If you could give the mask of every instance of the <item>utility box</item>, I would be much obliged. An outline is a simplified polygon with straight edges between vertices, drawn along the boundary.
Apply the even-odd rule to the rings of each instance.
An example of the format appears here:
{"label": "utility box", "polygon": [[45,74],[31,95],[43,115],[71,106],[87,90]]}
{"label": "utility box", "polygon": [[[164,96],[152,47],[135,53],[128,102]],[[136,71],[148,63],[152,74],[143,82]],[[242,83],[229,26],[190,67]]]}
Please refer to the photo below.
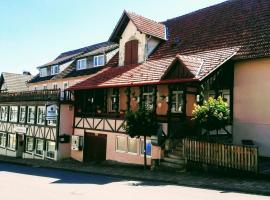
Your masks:
{"label": "utility box", "polygon": [[73,135],[72,137],[72,141],[71,148],[72,150],[81,151],[83,148],[83,137],[81,136],[77,136]]}

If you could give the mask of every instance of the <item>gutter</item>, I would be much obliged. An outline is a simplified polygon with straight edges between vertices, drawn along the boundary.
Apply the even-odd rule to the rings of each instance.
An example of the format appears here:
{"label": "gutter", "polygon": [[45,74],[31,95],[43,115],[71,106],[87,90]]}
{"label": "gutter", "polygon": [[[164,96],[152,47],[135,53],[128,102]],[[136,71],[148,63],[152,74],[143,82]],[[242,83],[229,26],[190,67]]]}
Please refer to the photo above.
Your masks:
{"label": "gutter", "polygon": [[199,82],[200,80],[196,78],[192,79],[182,79],[168,80],[150,81],[146,82],[132,83],[126,84],[110,85],[100,86],[86,87],[82,87],[78,89],[73,89],[73,87],[67,88],[66,91],[83,90],[95,89],[104,88],[116,88],[127,87],[132,86],[132,87],[148,85],[161,85],[165,84],[180,83],[195,82]]}

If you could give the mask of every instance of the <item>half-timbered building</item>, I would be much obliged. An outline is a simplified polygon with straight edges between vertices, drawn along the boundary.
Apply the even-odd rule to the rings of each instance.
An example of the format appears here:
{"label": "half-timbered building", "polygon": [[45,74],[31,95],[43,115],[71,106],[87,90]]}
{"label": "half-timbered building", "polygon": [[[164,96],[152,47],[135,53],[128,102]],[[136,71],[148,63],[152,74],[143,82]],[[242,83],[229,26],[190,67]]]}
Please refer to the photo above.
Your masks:
{"label": "half-timbered building", "polygon": [[[270,7],[269,1],[256,1],[252,0],[246,1],[239,0],[237,1],[229,1],[159,23],[131,12],[124,11],[108,41],[119,43],[119,51],[106,66],[96,75],[69,88],[75,95],[75,108],[74,135],[84,141],[79,148],[73,150],[71,154],[73,158],[82,161],[97,159],[104,159],[130,163],[143,164],[143,147],[141,138],[130,138],[123,129],[125,112],[136,109],[141,106],[148,105],[157,115],[162,128],[157,133],[178,142],[182,137],[197,135],[197,128],[192,120],[192,111],[195,104],[210,96],[216,97],[221,96],[227,101],[231,111],[231,124],[226,131],[233,133],[234,142],[240,144],[242,139],[252,139],[257,144],[264,143],[260,149],[260,156],[270,156],[266,143],[250,133],[245,136],[240,135],[250,131],[246,129],[252,122],[246,126],[242,124],[240,116],[244,118],[254,119],[241,113],[249,113],[244,104],[240,101],[245,99],[248,84],[241,85],[242,80],[247,83],[248,79],[240,76],[251,62],[258,63],[257,69],[263,68],[263,63],[269,63],[269,20],[268,12]],[[149,137],[147,143],[148,164],[153,159],[164,158],[164,152],[162,147],[152,145]],[[239,112],[237,106],[242,106],[243,110]],[[177,145],[173,145],[174,151],[178,151]],[[264,129],[264,136],[268,135]],[[240,88],[245,88],[241,92]],[[255,93],[260,93],[258,89]],[[259,129],[263,129],[259,124]]]}
{"label": "half-timbered building", "polygon": [[74,100],[72,92],[64,91],[67,87],[86,79],[86,77],[90,77],[99,72],[106,64],[118,51],[118,45],[111,42],[105,42],[72,51],[65,52],[60,55],[54,60],[37,68],[40,72],[27,83],[27,91],[16,90],[16,92],[8,92],[0,94],[0,154],[25,158],[44,159],[49,159],[58,160],[64,158],[70,157],[71,147],[71,135],[73,132],[73,125],[74,107],[73,102]]}

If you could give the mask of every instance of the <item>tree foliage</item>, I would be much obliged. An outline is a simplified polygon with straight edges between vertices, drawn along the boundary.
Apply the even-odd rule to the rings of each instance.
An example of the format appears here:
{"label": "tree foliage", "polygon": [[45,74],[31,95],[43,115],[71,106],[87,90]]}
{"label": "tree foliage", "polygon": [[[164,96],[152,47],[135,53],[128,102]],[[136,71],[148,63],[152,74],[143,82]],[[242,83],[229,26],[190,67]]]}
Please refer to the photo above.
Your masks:
{"label": "tree foliage", "polygon": [[146,156],[146,137],[149,136],[156,134],[158,129],[158,122],[155,113],[146,107],[142,106],[142,108],[140,108],[136,111],[128,111],[125,116],[126,124],[124,127],[124,129],[129,136],[132,137],[138,137],[143,136],[144,138],[144,166],[146,169],[147,163]]}
{"label": "tree foliage", "polygon": [[124,127],[125,131],[132,137],[141,136],[149,136],[153,135],[157,133],[158,125],[157,118],[156,120],[156,115],[150,110],[145,107],[143,107],[135,111],[128,111],[125,116],[126,124]]}
{"label": "tree foliage", "polygon": [[193,118],[200,126],[208,131],[208,132],[214,130],[224,129],[227,124],[228,124],[230,115],[230,111],[227,103],[223,101],[222,97],[218,97],[217,100],[211,97],[206,101],[204,101],[202,105],[195,105],[194,107],[193,114]]}

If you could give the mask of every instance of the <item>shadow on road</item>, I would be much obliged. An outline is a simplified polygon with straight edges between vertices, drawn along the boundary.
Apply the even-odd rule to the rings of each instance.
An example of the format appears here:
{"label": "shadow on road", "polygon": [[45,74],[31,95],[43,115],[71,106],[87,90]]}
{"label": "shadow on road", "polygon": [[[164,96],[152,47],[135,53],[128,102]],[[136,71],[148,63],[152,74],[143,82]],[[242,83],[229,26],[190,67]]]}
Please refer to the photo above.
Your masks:
{"label": "shadow on road", "polygon": [[[58,180],[51,182],[54,184],[93,184],[102,185],[109,184],[114,182],[118,182],[129,181],[131,180],[126,179],[109,176],[97,175],[85,173],[77,172],[73,172],[62,170],[33,167],[18,165],[12,164],[0,163],[0,173],[2,172],[6,172],[22,174],[34,176],[37,176],[51,178],[56,179]],[[141,181],[137,181],[134,183],[127,183],[128,185],[133,186],[158,186],[165,185],[165,183],[150,182]]]}

